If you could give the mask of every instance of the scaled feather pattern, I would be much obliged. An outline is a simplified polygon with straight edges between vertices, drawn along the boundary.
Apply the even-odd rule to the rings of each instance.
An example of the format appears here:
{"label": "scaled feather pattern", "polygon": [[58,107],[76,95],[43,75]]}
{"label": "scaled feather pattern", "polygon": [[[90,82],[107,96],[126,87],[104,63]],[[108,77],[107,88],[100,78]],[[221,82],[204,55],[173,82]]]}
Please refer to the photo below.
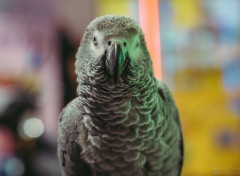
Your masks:
{"label": "scaled feather pattern", "polygon": [[152,62],[145,42],[144,35],[138,23],[131,19],[123,16],[107,15],[96,19],[89,24],[84,35],[77,53],[77,59],[75,64],[78,84],[77,92],[78,96],[63,109],[59,119],[58,144],[58,155],[63,175],[68,176],[179,176],[181,172],[183,157],[183,142],[182,133],[178,111],[171,94],[166,85],[161,81],[156,79],[153,72]]}

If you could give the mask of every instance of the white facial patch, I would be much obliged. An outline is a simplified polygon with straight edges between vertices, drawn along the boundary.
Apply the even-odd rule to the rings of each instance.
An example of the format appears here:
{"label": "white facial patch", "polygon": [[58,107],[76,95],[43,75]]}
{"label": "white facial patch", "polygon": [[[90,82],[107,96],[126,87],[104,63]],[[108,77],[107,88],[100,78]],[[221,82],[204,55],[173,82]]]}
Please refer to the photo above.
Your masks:
{"label": "white facial patch", "polygon": [[[102,34],[100,32],[96,31],[93,36],[93,38],[90,46],[91,50],[93,50],[95,54],[99,56],[103,54],[105,50],[104,38]],[[94,40],[95,37],[95,42]]]}
{"label": "white facial patch", "polygon": [[134,35],[111,35],[105,36],[104,33],[97,31],[95,31],[93,36],[90,48],[94,51],[94,55],[98,57],[99,56],[103,55],[105,51],[111,48],[111,44],[116,43],[122,44],[121,45],[122,49],[124,52],[128,52],[129,57],[134,60],[139,59],[137,58],[142,58],[144,54],[143,53],[140,42],[139,36],[138,34]]}

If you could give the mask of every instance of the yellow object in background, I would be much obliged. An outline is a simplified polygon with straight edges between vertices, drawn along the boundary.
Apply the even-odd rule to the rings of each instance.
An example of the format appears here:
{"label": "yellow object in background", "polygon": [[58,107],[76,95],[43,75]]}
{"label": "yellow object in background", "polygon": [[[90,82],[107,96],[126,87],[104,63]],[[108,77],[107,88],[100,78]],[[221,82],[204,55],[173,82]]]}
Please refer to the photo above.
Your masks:
{"label": "yellow object in background", "polygon": [[171,0],[172,2],[172,6],[174,18],[174,23],[175,21],[176,25],[184,27],[192,27],[196,26],[200,24],[202,19],[202,15],[200,7],[200,1],[198,0]]}
{"label": "yellow object in background", "polygon": [[127,0],[114,0],[116,1],[108,0],[100,0],[96,1],[97,5],[97,9],[96,9],[98,17],[99,16],[110,14],[120,15],[129,16],[129,12],[128,7],[129,1]]}
{"label": "yellow object in background", "polygon": [[184,144],[185,148],[184,165],[182,175],[185,176],[191,176],[230,175],[228,176],[240,175],[240,149],[240,138],[239,134],[240,120],[236,112],[227,105],[228,101],[228,97],[224,91],[222,85],[221,70],[215,70],[195,71],[185,70],[176,74],[176,80],[175,85],[177,85],[174,97],[179,110],[183,128]]}

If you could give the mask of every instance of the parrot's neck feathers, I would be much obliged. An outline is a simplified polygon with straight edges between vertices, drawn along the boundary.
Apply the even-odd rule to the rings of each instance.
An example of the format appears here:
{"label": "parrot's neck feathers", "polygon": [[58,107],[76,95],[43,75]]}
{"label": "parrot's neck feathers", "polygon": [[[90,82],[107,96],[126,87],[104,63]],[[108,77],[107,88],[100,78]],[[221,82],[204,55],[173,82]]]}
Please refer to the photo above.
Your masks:
{"label": "parrot's neck feathers", "polygon": [[[157,86],[156,79],[146,74],[141,80],[137,83],[133,85],[128,85],[123,83],[122,85],[115,85],[108,83],[104,83],[104,78],[96,84],[96,77],[94,82],[91,78],[83,84],[78,88],[78,92],[83,102],[85,114],[90,117],[91,124],[93,129],[97,130],[101,129],[102,126],[106,126],[110,133],[105,135],[109,137],[112,135],[120,135],[126,136],[126,134],[129,134],[129,138],[134,137],[134,134],[129,133],[133,133],[130,128],[132,126],[137,124],[142,125],[149,122],[150,118],[147,114],[156,109],[158,99],[156,94],[157,90]],[[98,133],[97,131],[94,132]]]}

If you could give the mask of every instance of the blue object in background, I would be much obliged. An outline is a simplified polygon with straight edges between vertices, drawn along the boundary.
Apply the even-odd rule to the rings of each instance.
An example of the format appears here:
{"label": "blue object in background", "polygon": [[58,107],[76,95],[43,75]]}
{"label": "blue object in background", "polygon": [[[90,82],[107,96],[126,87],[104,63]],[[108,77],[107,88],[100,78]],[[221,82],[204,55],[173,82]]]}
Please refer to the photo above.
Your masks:
{"label": "blue object in background", "polygon": [[240,89],[240,61],[237,57],[236,59],[230,61],[226,64],[223,67],[223,82],[224,88],[228,91],[232,91]]}
{"label": "blue object in background", "polygon": [[162,0],[161,2],[160,0],[159,10],[160,28],[161,42],[161,46],[162,52],[161,50],[162,58],[162,70],[164,79],[168,84],[168,85],[173,91],[175,87],[174,82],[176,67],[176,58],[174,52],[175,43],[174,40],[174,34],[172,6],[171,2],[167,0]]}
{"label": "blue object in background", "polygon": [[236,98],[236,99],[232,101],[232,104],[234,105],[232,105],[237,112],[240,118],[240,99],[238,98]]}
{"label": "blue object in background", "polygon": [[239,39],[240,35],[239,31],[240,25],[240,10],[239,12],[240,4],[240,0],[213,0],[209,2],[208,6],[211,11],[211,18],[216,20],[218,26],[220,46],[221,50],[225,49],[221,52],[224,55],[221,55],[222,73],[223,81],[223,85],[227,93],[228,92],[237,91],[240,87],[240,61],[238,48],[239,46]]}
{"label": "blue object in background", "polygon": [[34,51],[30,51],[27,57],[27,62],[28,66],[29,66],[34,69],[37,70],[40,68],[43,62],[43,58],[40,52]]}

